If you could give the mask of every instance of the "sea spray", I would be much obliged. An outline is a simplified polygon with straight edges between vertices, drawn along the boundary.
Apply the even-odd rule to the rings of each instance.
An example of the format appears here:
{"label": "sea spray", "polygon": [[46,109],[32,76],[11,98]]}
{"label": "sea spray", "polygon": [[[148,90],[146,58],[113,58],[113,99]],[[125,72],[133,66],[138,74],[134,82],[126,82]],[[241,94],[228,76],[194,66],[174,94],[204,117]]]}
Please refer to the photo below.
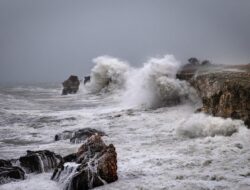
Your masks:
{"label": "sea spray", "polygon": [[244,126],[244,125],[243,121],[239,120],[233,120],[229,118],[225,119],[223,118],[210,116],[202,113],[197,113],[199,114],[194,114],[190,117],[182,122],[180,125],[177,129],[177,134],[181,136],[192,138],[202,137],[219,135],[224,136],[231,136],[233,133],[238,132],[240,126]]}
{"label": "sea spray", "polygon": [[[166,55],[161,58],[151,58],[146,62],[142,68],[137,69],[133,69],[129,74],[131,74],[127,78],[126,89],[123,98],[123,102],[128,105],[135,106],[142,106],[148,108],[155,108],[170,105],[174,105],[180,103],[182,100],[194,97],[197,97],[195,90],[190,87],[187,82],[176,80],[176,74],[180,68],[182,64],[178,61],[177,61],[173,55]],[[194,99],[199,100],[198,97]]]}
{"label": "sea spray", "polygon": [[107,88],[108,87],[112,89],[113,88],[118,88],[122,87],[126,79],[125,75],[129,68],[128,64],[125,62],[113,57],[107,56],[101,56],[94,59],[93,58],[93,62],[97,65],[95,65],[91,72],[91,79],[90,84],[86,85],[90,91],[95,93]]}
{"label": "sea spray", "polygon": [[131,107],[138,106],[148,108],[154,108],[178,104],[188,99],[194,102],[199,100],[194,89],[186,82],[176,79],[176,74],[182,65],[179,61],[177,61],[173,55],[166,55],[161,58],[151,58],[140,68],[132,68],[127,62],[108,56],[101,56],[92,60],[96,64],[91,72],[91,82],[85,87],[94,93],[107,90],[112,91],[119,89],[120,100],[125,107]]}

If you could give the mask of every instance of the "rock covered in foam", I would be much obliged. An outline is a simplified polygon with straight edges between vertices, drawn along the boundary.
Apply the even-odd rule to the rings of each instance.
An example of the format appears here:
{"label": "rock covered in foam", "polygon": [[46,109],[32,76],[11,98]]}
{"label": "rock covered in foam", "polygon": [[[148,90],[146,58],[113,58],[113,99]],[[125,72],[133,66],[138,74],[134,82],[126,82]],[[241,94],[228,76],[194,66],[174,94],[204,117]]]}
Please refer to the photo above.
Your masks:
{"label": "rock covered in foam", "polygon": [[190,67],[184,67],[182,71],[177,75],[178,78],[187,80],[196,89],[202,100],[203,107],[199,110],[212,115],[226,118],[230,117],[234,119],[239,119],[243,120],[248,127],[250,127],[250,64],[247,65],[228,66],[210,65],[207,67],[200,68],[196,67],[188,68]]}
{"label": "rock covered in foam", "polygon": [[56,167],[61,160],[61,156],[58,155],[53,152],[46,150],[34,151],[30,151],[28,150],[26,155],[19,158],[20,164],[26,171],[28,173],[36,172],[39,173],[46,172]]}
{"label": "rock covered in foam", "polygon": [[12,166],[11,162],[8,160],[6,160],[0,159],[0,167],[7,167]]}
{"label": "rock covered in foam", "polygon": [[62,95],[73,94],[77,92],[79,88],[80,82],[77,76],[71,75],[69,78],[62,83],[63,84],[63,88]]}
{"label": "rock covered in foam", "polygon": [[0,184],[2,184],[17,180],[24,180],[25,178],[25,172],[20,168],[12,165],[10,161],[1,159],[0,162]]}
{"label": "rock covered in foam", "polygon": [[107,146],[102,140],[100,135],[94,135],[89,137],[85,143],[78,149],[78,152],[67,156],[63,158],[63,160],[55,170],[52,176],[52,179],[64,184],[64,188],[68,190],[80,190],[93,188],[99,186],[116,181],[118,179],[117,172],[117,155],[115,149],[115,147],[111,144]]}
{"label": "rock covered in foam", "polygon": [[97,134],[101,136],[105,136],[106,134],[103,132],[102,131],[91,128],[83,128],[85,129],[81,129],[73,131],[64,131],[61,133],[55,135],[55,141],[69,139],[71,143],[80,143],[84,142],[87,138],[93,136],[91,135]]}

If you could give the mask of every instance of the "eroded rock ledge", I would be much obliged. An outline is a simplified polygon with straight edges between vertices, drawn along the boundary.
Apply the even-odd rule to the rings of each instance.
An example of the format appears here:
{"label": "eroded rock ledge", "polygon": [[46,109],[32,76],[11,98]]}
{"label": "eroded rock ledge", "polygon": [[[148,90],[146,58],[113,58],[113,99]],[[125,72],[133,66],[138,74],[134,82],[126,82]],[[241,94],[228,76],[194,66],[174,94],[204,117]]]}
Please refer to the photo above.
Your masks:
{"label": "eroded rock ledge", "polygon": [[250,128],[250,64],[244,65],[225,66],[219,65],[192,65],[190,64],[183,67],[181,71],[177,74],[177,78],[188,81],[197,91],[200,96],[202,100],[203,106],[198,110],[215,116],[227,118],[240,119],[244,121],[246,125]]}
{"label": "eroded rock ledge", "polygon": [[88,138],[86,142],[81,145],[77,152],[69,155],[63,158],[61,162],[55,170],[51,178],[51,179],[63,184],[65,190],[80,190],[89,189],[113,182],[118,179],[117,172],[117,155],[113,144],[107,145],[102,140],[100,135],[96,134]]}

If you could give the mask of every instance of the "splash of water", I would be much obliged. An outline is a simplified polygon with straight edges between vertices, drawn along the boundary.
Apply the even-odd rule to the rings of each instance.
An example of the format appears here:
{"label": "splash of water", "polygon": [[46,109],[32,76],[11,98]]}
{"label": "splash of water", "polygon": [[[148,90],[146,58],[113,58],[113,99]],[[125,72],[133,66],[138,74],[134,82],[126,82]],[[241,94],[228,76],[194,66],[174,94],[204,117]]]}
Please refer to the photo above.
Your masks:
{"label": "splash of water", "polygon": [[215,117],[211,116],[201,113],[197,114],[194,114],[189,118],[181,123],[179,127],[177,129],[177,134],[181,136],[192,138],[203,137],[220,135],[223,136],[231,136],[233,133],[238,132],[240,126],[244,126],[244,125],[243,121],[239,120],[233,120],[229,118],[225,119],[219,117]]}
{"label": "splash of water", "polygon": [[94,59],[93,58],[93,62],[97,65],[95,65],[91,72],[91,79],[90,84],[87,85],[88,89],[92,92],[99,92],[108,86],[110,87],[108,88],[117,88],[123,86],[124,83],[126,79],[124,74],[128,71],[129,67],[127,63],[116,58],[115,58],[108,56],[101,56]]}
{"label": "splash of water", "polygon": [[[101,90],[109,88],[109,90],[120,88],[121,102],[126,106],[141,106],[149,108],[161,107],[168,105],[174,105],[181,102],[185,99],[191,99],[195,96],[195,92],[186,82],[176,79],[176,74],[182,65],[179,61],[177,61],[173,55],[166,55],[161,58],[151,58],[140,68],[134,68],[130,66],[125,62],[119,60],[119,59],[106,56],[97,57],[94,61],[96,64],[91,73],[91,80],[89,87],[92,92],[100,92]],[[196,96],[194,100],[198,100]]]}

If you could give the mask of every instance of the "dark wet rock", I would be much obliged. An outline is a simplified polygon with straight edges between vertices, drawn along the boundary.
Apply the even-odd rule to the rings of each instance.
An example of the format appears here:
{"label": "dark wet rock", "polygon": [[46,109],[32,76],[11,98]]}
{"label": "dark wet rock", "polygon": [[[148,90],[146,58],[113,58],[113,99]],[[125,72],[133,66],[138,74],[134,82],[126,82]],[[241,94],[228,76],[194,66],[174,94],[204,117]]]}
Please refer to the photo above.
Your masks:
{"label": "dark wet rock", "polygon": [[24,180],[25,178],[25,173],[21,168],[13,166],[1,166],[0,169],[0,184],[2,184],[17,180]]}
{"label": "dark wet rock", "polygon": [[229,117],[233,119],[239,119],[243,120],[248,127],[250,127],[250,64],[247,65],[227,66],[215,65],[211,65],[204,67],[192,67],[188,66],[183,68],[177,75],[177,78],[188,81],[197,91],[202,100],[203,106],[198,110],[215,116],[227,118]]}
{"label": "dark wet rock", "polygon": [[62,161],[55,170],[53,174],[51,179],[57,181],[64,182],[64,179],[69,179],[69,181],[64,183],[66,190],[80,190],[89,189],[103,185],[109,183],[116,181],[118,179],[117,172],[117,155],[115,149],[115,147],[111,144],[107,146],[102,140],[100,135],[93,135],[89,137],[85,143],[81,145],[77,152],[64,157]]}
{"label": "dark wet rock", "polygon": [[79,88],[80,82],[77,76],[71,75],[67,80],[62,83],[63,84],[63,88],[62,95],[73,94],[77,92]]}
{"label": "dark wet rock", "polygon": [[46,172],[56,167],[60,162],[62,158],[58,155],[53,152],[46,150],[34,151],[30,151],[28,150],[26,155],[19,158],[20,164],[26,171],[28,173],[36,172],[39,173]]}
{"label": "dark wet rock", "polygon": [[72,131],[64,131],[61,133],[55,135],[55,141],[69,139],[71,143],[81,143],[85,141],[88,138],[95,134],[97,134],[101,136],[105,136],[106,134],[103,132],[95,129],[89,128],[85,128],[83,129]]}
{"label": "dark wet rock", "polygon": [[90,82],[91,78],[90,76],[85,76],[84,79],[84,84],[87,84],[85,83]]}
{"label": "dark wet rock", "polygon": [[11,161],[7,160],[0,159],[0,167],[8,167],[12,166]]}
{"label": "dark wet rock", "polygon": [[192,57],[188,59],[188,64],[193,65],[199,65],[200,63],[201,62],[197,59],[198,58]]}

